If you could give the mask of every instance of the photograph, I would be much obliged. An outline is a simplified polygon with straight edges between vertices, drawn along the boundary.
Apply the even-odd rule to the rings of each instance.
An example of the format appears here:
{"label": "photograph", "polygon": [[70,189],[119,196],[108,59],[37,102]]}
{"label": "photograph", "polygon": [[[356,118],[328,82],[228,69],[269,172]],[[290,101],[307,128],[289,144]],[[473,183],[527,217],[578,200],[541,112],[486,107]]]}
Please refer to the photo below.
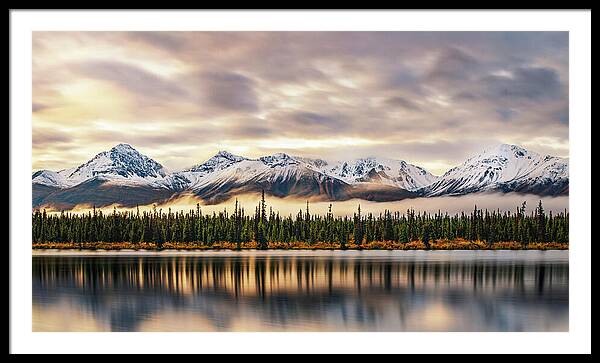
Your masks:
{"label": "photograph", "polygon": [[[571,214],[582,216],[577,201],[570,200],[570,174],[574,176],[572,194],[588,193],[577,182],[577,163],[572,148],[579,142],[570,131],[574,123],[590,122],[574,116],[573,52],[580,48],[568,30],[419,30],[302,30],[170,29],[165,25],[159,29],[33,28],[30,38],[30,116],[21,167],[29,170],[31,181],[19,179],[20,188],[31,196],[30,213],[10,236],[29,258],[26,293],[30,326],[21,326],[28,334],[97,332],[160,333],[198,333],[217,333],[277,333],[278,339],[291,339],[290,333],[317,333],[312,340],[323,340],[323,333],[367,333],[375,342],[381,334],[440,333],[572,333],[580,313],[574,313],[573,267],[582,256],[573,250],[590,240],[574,240]],[[27,204],[27,194],[14,197],[12,203]]]}

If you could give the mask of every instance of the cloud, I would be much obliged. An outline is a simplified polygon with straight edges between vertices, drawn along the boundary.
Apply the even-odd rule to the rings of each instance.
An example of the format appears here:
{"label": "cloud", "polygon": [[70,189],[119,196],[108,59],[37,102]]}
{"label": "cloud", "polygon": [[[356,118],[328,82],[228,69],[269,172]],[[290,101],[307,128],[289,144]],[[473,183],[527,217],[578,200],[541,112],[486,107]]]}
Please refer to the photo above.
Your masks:
{"label": "cloud", "polygon": [[226,132],[227,136],[231,138],[268,138],[274,134],[274,130],[270,127],[262,126],[261,125],[262,120],[254,119],[243,120],[243,124],[235,123],[229,123],[227,127]]}
{"label": "cloud", "polygon": [[517,115],[518,115],[518,111],[514,109],[506,109],[498,108],[500,109],[496,109],[496,111],[501,119],[505,121],[508,121],[512,119]]}
{"label": "cloud", "polygon": [[32,134],[32,143],[37,146],[46,146],[55,147],[62,144],[69,143],[74,140],[67,133],[40,127],[34,127]]}
{"label": "cloud", "polygon": [[[119,141],[148,149],[169,167],[185,167],[209,157],[222,147],[252,157],[275,151],[273,145],[300,156],[340,157],[369,155],[401,158],[440,171],[459,162],[488,143],[515,143],[529,146],[536,150],[554,150],[562,156],[568,152],[569,107],[568,32],[33,32],[33,73],[34,165],[45,168],[44,162],[68,167]],[[311,145],[303,151],[297,145]]]}
{"label": "cloud", "polygon": [[554,112],[554,119],[558,121],[558,122],[562,124],[567,125],[569,124],[569,108],[567,103],[565,106],[560,106],[560,108]]}
{"label": "cloud", "polygon": [[86,61],[72,66],[81,74],[81,76],[110,82],[131,93],[140,98],[152,98],[155,100],[160,100],[179,99],[187,97],[187,93],[175,83],[146,70],[129,64],[117,61]]}
{"label": "cloud", "polygon": [[201,90],[200,100],[205,106],[216,108],[223,111],[232,111],[255,112],[259,109],[258,100],[254,88],[256,83],[251,79],[242,75],[232,72],[216,71],[218,72],[206,72],[199,75],[197,81]]}
{"label": "cloud", "polygon": [[134,31],[132,32],[128,32],[127,36],[134,41],[144,42],[143,43],[152,47],[156,47],[168,51],[179,51],[186,46],[186,40],[179,37],[177,33],[167,32],[145,31]]}
{"label": "cloud", "polygon": [[326,115],[313,112],[298,112],[291,115],[290,121],[297,123],[299,127],[319,127],[332,128],[342,126],[342,122],[341,122],[333,117]]}
{"label": "cloud", "polygon": [[482,98],[478,95],[473,92],[469,91],[464,91],[464,90],[452,95],[452,99],[455,101],[459,102],[464,101],[475,101]]}
{"label": "cloud", "polygon": [[43,110],[49,107],[41,103],[32,102],[32,112],[38,112]]}
{"label": "cloud", "polygon": [[447,48],[440,52],[432,68],[427,76],[432,81],[460,81],[470,79],[475,75],[479,66],[478,60],[461,49],[452,47],[453,48]]}
{"label": "cloud", "polygon": [[385,102],[386,104],[391,106],[395,106],[407,109],[407,110],[416,111],[420,111],[421,107],[419,106],[414,102],[404,97],[397,96],[386,99]]}
{"label": "cloud", "polygon": [[518,68],[514,70],[511,76],[503,76],[491,75],[483,79],[485,92],[489,98],[525,99],[533,101],[541,101],[557,99],[561,94],[563,88],[561,84],[557,73],[553,69],[537,67],[529,67],[527,68]]}

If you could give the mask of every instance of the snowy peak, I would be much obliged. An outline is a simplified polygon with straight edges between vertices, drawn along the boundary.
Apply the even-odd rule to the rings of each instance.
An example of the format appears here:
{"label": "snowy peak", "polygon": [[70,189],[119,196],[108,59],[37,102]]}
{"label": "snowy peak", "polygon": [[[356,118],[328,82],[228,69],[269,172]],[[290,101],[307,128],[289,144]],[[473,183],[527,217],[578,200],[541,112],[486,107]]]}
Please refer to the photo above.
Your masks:
{"label": "snowy peak", "polygon": [[245,159],[246,158],[240,157],[242,156],[235,155],[229,152],[224,150],[220,150],[215,156],[216,157],[218,157],[230,160],[237,160],[237,161]]}
{"label": "snowy peak", "polygon": [[202,197],[221,198],[228,193],[265,190],[279,196],[298,195],[328,195],[334,198],[350,195],[371,200],[396,200],[400,197],[456,195],[485,191],[518,192],[542,195],[568,195],[569,163],[568,159],[535,153],[515,145],[502,144],[491,147],[467,159],[464,163],[449,170],[439,178],[420,167],[403,161],[378,157],[371,157],[331,162],[279,153],[252,159],[220,151],[204,162],[179,172],[169,173],[161,164],[142,154],[129,144],[118,144],[109,150],[99,153],[87,162],[76,167],[59,171],[41,170],[32,173],[32,183],[41,187],[45,192],[54,188],[67,191],[91,181],[98,185],[145,188],[141,196],[162,195],[191,191]]}
{"label": "snowy peak", "polygon": [[277,153],[270,156],[265,156],[258,159],[268,166],[272,168],[279,167],[284,167],[292,165],[297,165],[301,163],[294,158],[284,153]]}
{"label": "snowy peak", "polygon": [[562,185],[568,182],[568,159],[539,154],[515,145],[502,144],[488,149],[477,155],[469,158],[461,165],[453,168],[446,172],[438,181],[427,187],[429,195],[462,194],[473,192],[498,189],[505,191],[512,191],[527,185],[544,185],[557,184]]}
{"label": "snowy peak", "polygon": [[[524,149],[515,145],[503,144],[487,149],[475,156],[469,158],[461,165],[464,167],[485,169],[489,171],[490,177],[494,175],[499,176],[499,174],[493,172],[501,170],[505,172],[510,171],[517,171],[517,168],[513,168],[509,170],[505,167],[511,164],[523,164],[528,160],[539,159],[539,154],[531,153]],[[458,168],[455,168],[450,170],[447,174]]]}
{"label": "snowy peak", "polygon": [[499,144],[491,148],[485,149],[483,153],[499,155],[513,155],[517,157],[522,157],[529,153],[527,150],[519,146],[510,144]]}
{"label": "snowy peak", "polygon": [[86,163],[82,164],[75,168],[67,169],[56,172],[44,170],[36,172],[32,177],[34,183],[64,188],[73,186],[94,178],[118,182],[149,183],[155,182],[162,179],[166,176],[166,172],[161,164],[146,156],[140,153],[130,145],[126,144],[118,144],[109,150],[99,153]]}
{"label": "snowy peak", "polygon": [[132,153],[138,153],[130,144],[122,143],[116,145],[109,151],[117,153],[125,153],[123,154]]}
{"label": "snowy peak", "polygon": [[478,176],[484,178],[479,181],[484,182],[508,181],[525,176],[534,171],[549,164],[562,163],[567,163],[566,159],[535,153],[518,146],[514,145],[501,144],[468,159],[460,166],[453,168],[444,174],[443,178],[450,176],[464,176],[465,172],[474,176]]}
{"label": "snowy peak", "polygon": [[402,160],[396,160],[381,158],[369,157],[367,158],[361,158],[349,161],[341,161],[330,166],[325,166],[323,169],[325,173],[341,179],[351,184],[358,183],[375,183],[393,186],[412,191],[433,183],[438,178],[422,168],[408,163]]}
{"label": "snowy peak", "polygon": [[310,158],[295,156],[293,156],[294,159],[309,165],[314,168],[318,169],[322,169],[329,165],[329,164],[326,160],[315,158]]}
{"label": "snowy peak", "polygon": [[65,187],[65,181],[63,176],[56,172],[48,170],[40,170],[32,173],[32,183],[37,184],[60,188]]}
{"label": "snowy peak", "polygon": [[279,193],[286,194],[282,192],[293,186],[306,185],[312,183],[316,184],[330,180],[335,179],[323,173],[310,163],[308,159],[302,160],[284,153],[276,153],[271,155],[263,156],[256,159],[244,159],[219,170],[203,175],[196,173],[185,174],[190,182],[189,188],[194,191],[208,191],[212,193],[216,190],[222,190],[235,187],[237,189],[242,190],[253,187],[269,189],[277,189]]}
{"label": "snowy peak", "polygon": [[209,159],[203,163],[194,166],[184,171],[194,172],[197,173],[206,174],[225,169],[234,164],[242,161],[247,159],[243,157],[230,153],[226,151],[220,151]]}
{"label": "snowy peak", "polygon": [[171,174],[165,182],[166,187],[173,189],[180,190],[188,188],[193,186],[209,176],[218,173],[244,161],[249,160],[245,158],[222,150],[204,162],[182,171]]}
{"label": "snowy peak", "polygon": [[140,153],[128,144],[119,144],[109,150],[98,154],[91,160],[81,165],[70,174],[66,178],[76,178],[80,180],[92,178],[98,176],[103,176],[108,178],[115,177],[128,178],[132,177],[143,178],[160,178],[165,176],[166,174],[162,165],[150,158]]}

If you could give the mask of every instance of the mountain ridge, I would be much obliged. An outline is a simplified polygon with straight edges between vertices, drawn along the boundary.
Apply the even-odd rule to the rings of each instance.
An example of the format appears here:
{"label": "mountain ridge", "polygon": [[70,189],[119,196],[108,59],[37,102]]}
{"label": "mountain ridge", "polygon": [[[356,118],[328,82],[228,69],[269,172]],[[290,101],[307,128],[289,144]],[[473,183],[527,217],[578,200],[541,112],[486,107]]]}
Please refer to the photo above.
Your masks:
{"label": "mountain ridge", "polygon": [[422,167],[401,160],[373,157],[360,158],[330,162],[323,159],[314,159],[277,153],[252,159],[222,150],[203,162],[179,171],[171,172],[156,161],[144,155],[128,144],[119,144],[109,150],[96,154],[93,158],[77,167],[57,171],[39,170],[32,173],[32,184],[34,191],[33,206],[50,205],[70,206],[74,203],[95,204],[118,203],[138,204],[161,201],[183,193],[191,193],[208,203],[218,203],[239,194],[264,190],[271,195],[281,197],[292,196],[330,200],[345,200],[355,198],[377,201],[401,200],[406,198],[448,196],[491,191],[528,193],[542,195],[568,195],[568,159],[536,153],[515,145],[500,144],[468,158],[461,164],[450,169],[441,176],[435,176]]}
{"label": "mountain ridge", "polygon": [[435,182],[423,188],[423,193],[427,196],[452,195],[462,195],[477,191],[493,190],[504,191],[515,191],[519,189],[524,192],[528,190],[527,186],[542,185],[557,185],[556,190],[562,190],[568,183],[568,159],[546,155],[542,155],[515,145],[502,144],[495,147],[487,149],[477,155],[470,157],[460,165],[452,168],[445,173]]}

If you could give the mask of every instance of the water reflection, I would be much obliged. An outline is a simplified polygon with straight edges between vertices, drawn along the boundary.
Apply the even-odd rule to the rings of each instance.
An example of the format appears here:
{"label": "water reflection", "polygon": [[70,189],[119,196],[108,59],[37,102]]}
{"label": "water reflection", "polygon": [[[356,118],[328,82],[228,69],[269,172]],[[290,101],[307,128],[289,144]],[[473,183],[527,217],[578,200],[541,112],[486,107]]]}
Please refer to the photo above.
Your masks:
{"label": "water reflection", "polygon": [[365,253],[344,254],[339,252],[309,255],[279,254],[178,255],[164,256],[34,256],[33,261],[33,331],[40,331],[276,331],[566,331],[568,327],[568,265],[566,253],[547,252],[521,256],[526,258],[503,258],[492,251],[460,254],[437,252],[433,254]]}

